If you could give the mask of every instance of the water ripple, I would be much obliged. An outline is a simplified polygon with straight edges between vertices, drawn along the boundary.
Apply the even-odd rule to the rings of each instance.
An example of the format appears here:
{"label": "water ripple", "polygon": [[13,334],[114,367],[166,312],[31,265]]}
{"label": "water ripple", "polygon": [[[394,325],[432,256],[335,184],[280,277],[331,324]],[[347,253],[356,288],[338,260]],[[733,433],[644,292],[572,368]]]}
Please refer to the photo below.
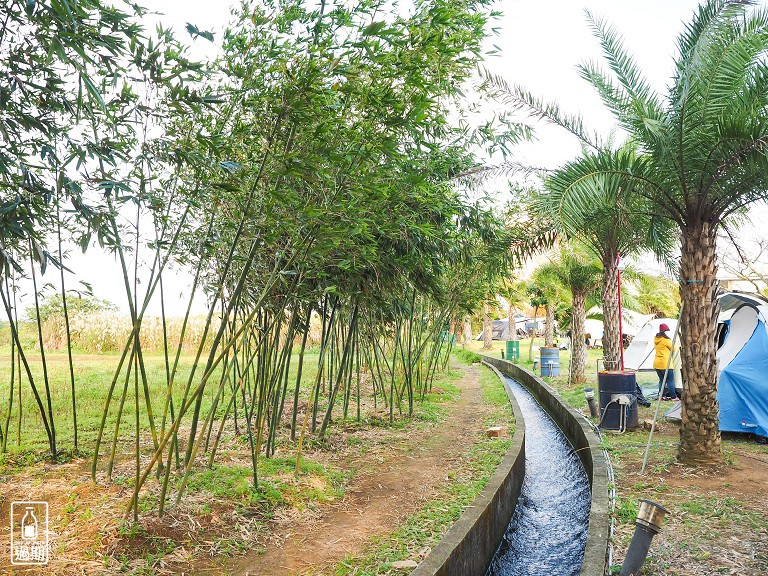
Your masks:
{"label": "water ripple", "polygon": [[526,433],[526,472],[521,493],[514,513],[500,546],[485,576],[572,576],[580,573],[586,543],[591,494],[587,474],[569,442],[557,426],[529,392],[516,380],[505,378],[515,395],[524,417]]}

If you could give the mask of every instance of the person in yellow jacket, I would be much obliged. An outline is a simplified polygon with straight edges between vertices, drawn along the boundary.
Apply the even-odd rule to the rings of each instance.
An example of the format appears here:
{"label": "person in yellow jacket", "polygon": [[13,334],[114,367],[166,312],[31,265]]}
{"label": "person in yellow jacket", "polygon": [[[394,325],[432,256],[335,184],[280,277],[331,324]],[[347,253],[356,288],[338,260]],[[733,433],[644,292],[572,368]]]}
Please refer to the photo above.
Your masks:
{"label": "person in yellow jacket", "polygon": [[[678,400],[674,383],[674,365],[669,361],[670,356],[673,352],[672,342],[666,333],[669,331],[669,326],[665,323],[660,323],[659,330],[654,339],[655,356],[653,366],[659,377],[659,394],[662,395],[662,390],[664,386],[664,377],[666,371],[666,392],[662,397],[666,400]],[[669,371],[666,370],[669,365]]]}

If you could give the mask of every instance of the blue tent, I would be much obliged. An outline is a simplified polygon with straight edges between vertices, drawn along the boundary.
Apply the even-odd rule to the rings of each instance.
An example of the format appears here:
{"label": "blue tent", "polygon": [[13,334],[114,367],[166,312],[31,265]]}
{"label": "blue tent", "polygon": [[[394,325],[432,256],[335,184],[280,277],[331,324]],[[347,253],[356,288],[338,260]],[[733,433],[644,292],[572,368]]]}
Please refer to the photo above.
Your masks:
{"label": "blue tent", "polygon": [[[757,298],[749,301],[742,295],[722,295],[721,300],[721,311],[731,310],[730,318],[719,318],[726,331],[717,354],[720,373],[717,398],[720,406],[720,430],[724,431],[753,433],[768,438],[768,328],[766,321],[768,314],[768,302]],[[735,306],[730,307],[722,300],[725,296],[737,297],[738,302],[730,301]]]}

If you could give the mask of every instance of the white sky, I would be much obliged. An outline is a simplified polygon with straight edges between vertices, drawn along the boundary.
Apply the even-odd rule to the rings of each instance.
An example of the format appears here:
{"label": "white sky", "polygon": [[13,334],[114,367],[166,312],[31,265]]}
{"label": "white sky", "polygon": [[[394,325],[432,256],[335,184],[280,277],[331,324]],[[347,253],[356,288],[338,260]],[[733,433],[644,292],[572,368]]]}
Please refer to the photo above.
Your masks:
{"label": "white sky", "polygon": [[[505,14],[501,25],[502,33],[499,44],[504,54],[493,67],[511,82],[521,84],[533,93],[558,103],[563,111],[582,114],[588,129],[607,135],[616,124],[603,106],[594,89],[579,77],[577,65],[588,60],[602,62],[602,55],[585,16],[586,8],[597,18],[602,17],[619,31],[628,50],[655,89],[663,94],[672,75],[677,36],[683,27],[683,21],[689,20],[699,3],[692,0],[593,0],[589,1],[553,0],[545,3],[522,0],[505,0],[500,4]],[[540,126],[537,130],[537,141],[520,147],[519,158],[533,165],[554,168],[578,155],[580,148],[575,139],[556,127]]]}
{"label": "white sky", "polygon": [[[496,25],[500,36],[491,40],[502,48],[502,54],[488,60],[487,67],[506,78],[508,82],[522,84],[533,93],[558,103],[564,111],[582,114],[589,128],[607,135],[615,123],[604,110],[595,92],[578,75],[576,65],[585,60],[601,60],[599,49],[585,18],[584,9],[589,8],[595,16],[604,18],[620,31],[626,46],[657,91],[664,92],[671,76],[677,36],[698,5],[695,0],[551,0],[544,2],[525,0],[503,0],[495,6],[505,14]],[[221,30],[230,17],[227,0],[144,0],[141,4],[153,10],[166,13],[160,20],[177,31],[177,37],[186,39],[185,23],[190,22],[205,30]],[[536,142],[521,145],[515,153],[516,159],[533,165],[553,168],[579,154],[579,146],[575,139],[557,128],[538,125]],[[118,265],[113,258],[92,248],[76,266],[81,278],[91,283],[97,296],[111,300],[125,310],[125,297]],[[190,281],[183,272],[166,280],[167,308],[170,315],[182,315],[189,295],[184,293]],[[194,51],[211,50],[206,41],[198,38]],[[49,272],[44,280],[58,284],[53,274]],[[150,309],[150,314],[158,314],[158,304]],[[151,29],[154,17],[146,22]]]}

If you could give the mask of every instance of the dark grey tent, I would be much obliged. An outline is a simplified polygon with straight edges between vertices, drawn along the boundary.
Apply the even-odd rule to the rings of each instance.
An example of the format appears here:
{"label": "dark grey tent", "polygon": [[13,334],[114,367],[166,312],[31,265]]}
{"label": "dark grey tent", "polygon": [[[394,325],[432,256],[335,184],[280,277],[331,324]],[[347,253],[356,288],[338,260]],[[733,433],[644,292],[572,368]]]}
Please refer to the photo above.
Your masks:
{"label": "dark grey tent", "polygon": [[[492,340],[509,340],[509,324],[507,319],[501,320],[492,320]],[[516,325],[519,337],[525,336],[525,326],[527,319],[521,316],[516,318]],[[482,330],[479,335],[474,339],[479,340],[483,339]]]}

